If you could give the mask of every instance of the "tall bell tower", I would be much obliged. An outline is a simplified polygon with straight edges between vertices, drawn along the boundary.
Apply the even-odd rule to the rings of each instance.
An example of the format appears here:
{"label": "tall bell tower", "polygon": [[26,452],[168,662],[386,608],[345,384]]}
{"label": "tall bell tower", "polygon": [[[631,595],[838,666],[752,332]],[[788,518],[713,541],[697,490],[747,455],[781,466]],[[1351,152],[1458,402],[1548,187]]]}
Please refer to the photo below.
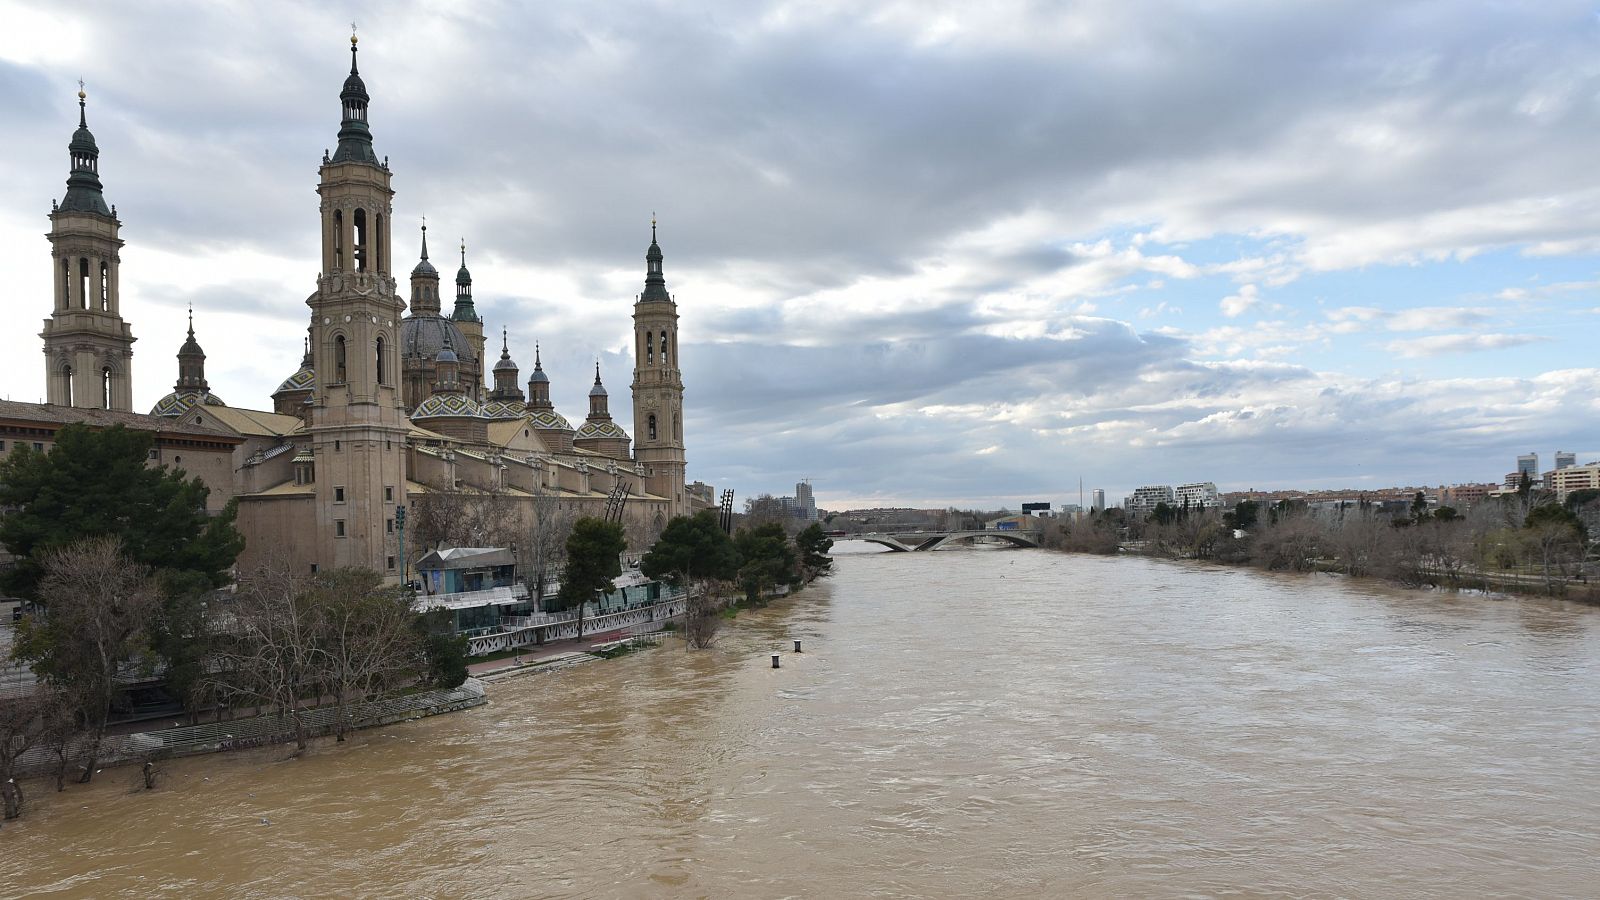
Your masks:
{"label": "tall bell tower", "polygon": [[132,330],[120,315],[119,274],[120,222],[105,201],[98,173],[98,147],[86,124],[86,94],[79,86],[80,123],[68,146],[72,165],[64,200],[52,205],[50,239],[54,274],[54,308],[40,335],[44,342],[48,402],[54,405],[132,411],[131,382]]}
{"label": "tall bell tower", "polygon": [[647,273],[644,291],[638,296],[634,309],[636,362],[632,386],[635,460],[645,468],[646,489],[671,501],[672,515],[686,514],[688,508],[685,491],[686,463],[682,425],[684,390],[678,358],[678,315],[675,302],[666,289],[662,266],[663,256],[656,239],[656,223],[652,218],[652,240],[646,255]]}
{"label": "tall bell tower", "polygon": [[399,550],[392,523],[397,507],[405,502],[404,444],[408,433],[401,388],[398,334],[404,306],[391,273],[391,171],[374,153],[368,122],[368,94],[356,66],[357,38],[351,35],[352,66],[341,93],[342,119],[337,150],[320,166],[322,261],[317,290],[307,301],[312,311],[311,344],[316,382],[309,424],[315,467],[318,567],[354,566],[370,568],[392,580],[399,578]]}

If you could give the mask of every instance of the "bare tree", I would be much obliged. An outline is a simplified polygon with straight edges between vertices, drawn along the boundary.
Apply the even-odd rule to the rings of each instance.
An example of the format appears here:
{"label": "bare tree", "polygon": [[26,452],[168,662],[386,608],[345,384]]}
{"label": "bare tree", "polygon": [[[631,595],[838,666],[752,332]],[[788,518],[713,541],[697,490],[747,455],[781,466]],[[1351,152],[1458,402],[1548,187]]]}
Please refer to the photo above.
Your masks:
{"label": "bare tree", "polygon": [[0,805],[5,819],[14,819],[20,816],[24,801],[23,789],[17,779],[19,758],[32,747],[43,744],[51,729],[52,702],[56,699],[53,691],[42,685],[37,690],[0,694]]}
{"label": "bare tree", "polygon": [[538,608],[542,608],[550,573],[557,572],[565,560],[565,544],[578,517],[574,511],[564,506],[557,493],[548,488],[541,486],[534,491],[530,517],[522,539],[518,544],[518,551],[525,575]]}
{"label": "bare tree", "polygon": [[251,699],[256,707],[269,707],[292,724],[298,750],[305,750],[308,736],[300,702],[308,685],[315,685],[320,652],[316,644],[317,621],[303,600],[309,580],[290,573],[284,565],[262,567],[241,582],[217,645],[215,667],[221,688],[232,695]]}
{"label": "bare tree", "polygon": [[157,587],[146,568],[125,557],[120,537],[100,536],[73,543],[44,557],[40,595],[45,611],[22,622],[16,654],[32,661],[34,670],[76,703],[76,717],[85,732],[81,783],[88,783],[94,774],[110,711],[120,688],[119,674],[138,663],[147,649],[145,639],[150,623],[160,614],[161,602]]}
{"label": "bare tree", "polygon": [[338,713],[335,732],[341,742],[352,724],[351,709],[354,704],[380,695],[415,678],[421,664],[422,650],[409,597],[404,591],[383,586],[377,572],[354,568],[335,570],[316,577],[304,603],[314,622],[314,636],[318,652],[312,657],[323,692],[334,700]]}

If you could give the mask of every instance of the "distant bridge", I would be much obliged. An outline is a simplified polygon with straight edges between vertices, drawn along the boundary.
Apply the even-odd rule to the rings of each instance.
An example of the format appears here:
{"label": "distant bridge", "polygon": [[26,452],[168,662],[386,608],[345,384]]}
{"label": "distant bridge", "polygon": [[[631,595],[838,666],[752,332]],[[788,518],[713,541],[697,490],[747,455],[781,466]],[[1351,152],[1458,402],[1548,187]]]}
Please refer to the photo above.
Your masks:
{"label": "distant bridge", "polygon": [[934,531],[850,534],[841,536],[839,540],[856,540],[878,544],[896,552],[931,551],[959,542],[987,542],[991,539],[998,539],[1018,548],[1035,548],[1039,546],[1039,531],[1003,530]]}

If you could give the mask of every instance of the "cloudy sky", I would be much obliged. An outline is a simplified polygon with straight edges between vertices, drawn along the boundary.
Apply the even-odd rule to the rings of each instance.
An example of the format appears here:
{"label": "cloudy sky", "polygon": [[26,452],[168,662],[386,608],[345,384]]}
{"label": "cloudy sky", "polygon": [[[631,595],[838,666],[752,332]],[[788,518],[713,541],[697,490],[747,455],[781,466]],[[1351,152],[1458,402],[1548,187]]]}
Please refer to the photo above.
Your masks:
{"label": "cloudy sky", "polygon": [[358,22],[376,146],[395,171],[395,249],[415,246],[415,223],[428,216],[436,261],[465,236],[479,310],[527,370],[538,340],[561,408],[579,419],[596,355],[626,422],[630,304],[641,283],[651,213],[659,214],[668,283],[681,305],[690,475],[749,496],[812,478],[820,504],[991,505],[1076,500],[1079,479],[1116,497],[1140,484],[1214,480],[1224,489],[1498,481],[1521,451],[1600,453],[1600,3],[1563,0],[1410,2],[970,2],[254,3],[0,3],[0,185],[0,264],[17,324],[0,335],[7,396],[34,401],[44,393],[38,326],[50,309],[48,204],[63,194],[78,78],[85,79],[107,195],[123,220],[123,312],[135,329],[135,406],[148,407],[172,387],[186,304],[193,303],[213,390],[233,405],[259,407],[297,364],[317,267],[316,165],[336,135],[350,21]]}

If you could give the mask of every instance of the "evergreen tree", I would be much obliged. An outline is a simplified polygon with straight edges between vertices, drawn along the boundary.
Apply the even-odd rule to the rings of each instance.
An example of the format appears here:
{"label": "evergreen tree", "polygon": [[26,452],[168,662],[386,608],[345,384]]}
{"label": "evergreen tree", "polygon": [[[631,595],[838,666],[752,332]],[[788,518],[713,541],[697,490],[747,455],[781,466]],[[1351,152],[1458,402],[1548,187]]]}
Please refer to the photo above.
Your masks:
{"label": "evergreen tree", "polygon": [[793,586],[801,580],[796,554],[782,525],[776,522],[770,522],[753,528],[741,529],[735,537],[734,544],[742,562],[738,575],[748,601],[759,603],[764,592],[772,586],[782,584]]}
{"label": "evergreen tree", "polygon": [[833,544],[833,540],[825,534],[820,524],[814,522],[796,536],[795,542],[800,554],[800,563],[811,579],[826,574],[831,567],[832,561],[828,554]]}
{"label": "evergreen tree", "polygon": [[597,591],[608,593],[614,589],[613,579],[622,573],[620,557],[627,546],[623,526],[592,517],[585,517],[576,521],[566,543],[566,561],[563,569],[558,599],[561,609],[578,609],[578,636],[582,636],[584,604],[595,599]]}

